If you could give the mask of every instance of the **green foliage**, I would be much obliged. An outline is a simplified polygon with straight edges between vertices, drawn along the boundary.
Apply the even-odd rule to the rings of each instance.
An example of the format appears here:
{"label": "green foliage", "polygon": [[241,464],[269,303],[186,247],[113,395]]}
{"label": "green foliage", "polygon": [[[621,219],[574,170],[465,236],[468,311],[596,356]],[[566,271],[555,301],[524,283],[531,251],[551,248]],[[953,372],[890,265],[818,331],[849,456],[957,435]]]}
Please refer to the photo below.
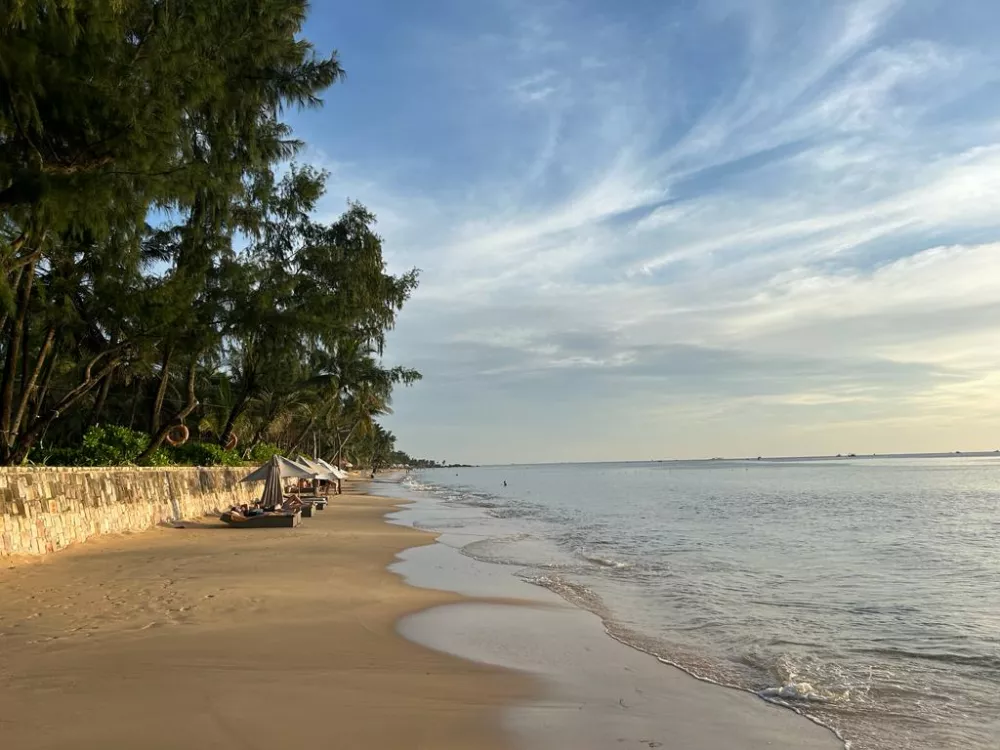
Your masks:
{"label": "green foliage", "polygon": [[[312,447],[330,458],[352,455],[383,464],[392,442],[375,420],[391,411],[392,388],[420,380],[416,370],[382,365],[386,336],[417,283],[417,272],[388,274],[373,213],[354,201],[332,223],[313,219],[327,176],[318,169],[288,163],[300,147],[282,118],[288,107],[317,105],[321,93],[343,75],[336,56],[318,57],[303,31],[307,0],[213,0],[209,2],[146,0],[16,0],[0,8],[0,315],[6,321],[0,333],[0,465],[32,460],[70,465],[237,465],[239,453],[222,449],[235,434],[250,460],[261,463],[278,451],[291,455]],[[191,426],[198,439],[180,448],[163,447],[170,429],[179,424]],[[32,450],[43,439],[51,442],[44,450]]]}
{"label": "green foliage", "polygon": [[57,233],[67,229],[107,234],[126,213],[140,219],[152,203],[192,202],[202,187],[236,189],[246,168],[288,157],[294,148],[287,127],[276,119],[281,107],[316,105],[319,93],[343,74],[335,56],[319,60],[309,42],[300,38],[307,0],[217,0],[201,3],[136,0],[126,3],[98,0],[56,3],[50,1],[0,7],[0,60],[5,94],[0,100],[0,206],[13,206]]}
{"label": "green foliage", "polygon": [[[116,425],[99,425],[88,429],[79,447],[54,448],[33,453],[32,458],[35,463],[53,466],[116,466],[133,464],[149,444],[149,435]],[[195,466],[239,466],[245,463],[235,451],[227,451],[215,444],[192,442],[181,446],[160,448],[152,452],[144,461],[143,465],[158,466],[188,465]]]}
{"label": "green foliage", "polygon": [[250,452],[248,456],[249,462],[255,464],[263,464],[270,460],[273,456],[282,454],[282,449],[277,445],[270,443],[258,443]]}
{"label": "green foliage", "polygon": [[175,464],[198,466],[241,466],[245,463],[235,450],[226,450],[214,443],[194,442],[190,442],[167,449]]}
{"label": "green foliage", "polygon": [[95,425],[86,431],[80,445],[72,447],[56,447],[33,452],[31,457],[33,462],[52,466],[116,466],[134,464],[137,458],[149,443],[149,436],[118,425]]}
{"label": "green foliage", "polygon": [[414,458],[402,451],[392,451],[390,458],[391,464],[424,469],[437,468],[445,465],[432,459],[420,459]]}
{"label": "green foliage", "polygon": [[176,463],[170,450],[166,448],[158,448],[150,453],[143,461],[144,465],[156,467],[163,467],[175,465]]}
{"label": "green foliage", "polygon": [[150,436],[119,425],[95,425],[85,433],[80,450],[79,465],[92,466],[112,466],[133,464],[148,444]]}

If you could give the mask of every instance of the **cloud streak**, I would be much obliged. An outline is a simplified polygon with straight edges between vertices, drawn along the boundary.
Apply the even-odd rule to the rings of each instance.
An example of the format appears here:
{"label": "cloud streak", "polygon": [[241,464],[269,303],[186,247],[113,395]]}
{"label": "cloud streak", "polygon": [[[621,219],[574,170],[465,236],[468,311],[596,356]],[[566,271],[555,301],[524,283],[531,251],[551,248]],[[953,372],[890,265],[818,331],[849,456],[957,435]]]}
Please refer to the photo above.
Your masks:
{"label": "cloud streak", "polygon": [[[322,144],[335,173],[330,196],[363,198],[380,214],[393,264],[424,268],[423,282],[392,340],[392,356],[424,370],[425,382],[398,397],[392,427],[410,450],[476,461],[632,458],[659,456],[947,449],[961,436],[967,448],[992,448],[990,433],[1000,426],[1000,401],[994,396],[1000,357],[994,325],[1000,305],[1000,59],[986,31],[1000,14],[987,6],[942,25],[943,3],[866,0],[818,4],[714,1],[663,8],[655,2],[616,12],[564,3],[495,3],[484,28],[471,21],[436,41],[425,65],[441,75],[424,83],[430,90],[475,91],[435,111],[407,110],[401,119],[433,115],[440,137],[419,145],[401,143],[378,158],[352,164],[338,143]],[[471,160],[453,163],[454,144],[468,140],[470,121],[477,123]],[[402,35],[426,53],[431,30],[416,26]]]}

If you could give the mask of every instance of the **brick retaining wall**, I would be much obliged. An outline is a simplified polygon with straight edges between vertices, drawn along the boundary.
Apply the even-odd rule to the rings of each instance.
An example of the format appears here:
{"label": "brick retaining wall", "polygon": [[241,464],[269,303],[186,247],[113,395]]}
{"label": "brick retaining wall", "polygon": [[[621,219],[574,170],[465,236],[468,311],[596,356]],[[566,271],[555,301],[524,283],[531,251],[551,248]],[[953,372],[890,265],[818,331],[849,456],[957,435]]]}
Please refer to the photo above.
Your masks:
{"label": "brick retaining wall", "polygon": [[165,468],[111,467],[103,468],[38,468],[0,468],[0,557],[15,555],[44,555],[100,534],[143,531],[164,522],[195,518],[256,498],[263,488],[259,483],[240,484],[239,480],[248,473],[248,469],[179,467]]}

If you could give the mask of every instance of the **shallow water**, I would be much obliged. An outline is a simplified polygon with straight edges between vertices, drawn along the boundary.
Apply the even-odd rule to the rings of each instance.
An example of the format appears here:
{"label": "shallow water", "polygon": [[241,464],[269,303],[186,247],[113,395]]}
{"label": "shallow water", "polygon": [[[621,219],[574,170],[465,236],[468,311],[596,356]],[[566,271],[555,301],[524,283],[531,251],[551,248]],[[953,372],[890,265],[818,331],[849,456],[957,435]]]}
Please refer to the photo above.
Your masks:
{"label": "shallow water", "polygon": [[436,501],[419,523],[445,532],[444,541],[476,559],[510,565],[523,579],[543,585],[602,616],[612,635],[708,680],[749,689],[790,704],[838,730],[856,750],[966,748],[997,750],[1000,736],[1000,460],[948,458],[783,463],[723,462],[564,465],[440,470],[413,473],[405,487]]}

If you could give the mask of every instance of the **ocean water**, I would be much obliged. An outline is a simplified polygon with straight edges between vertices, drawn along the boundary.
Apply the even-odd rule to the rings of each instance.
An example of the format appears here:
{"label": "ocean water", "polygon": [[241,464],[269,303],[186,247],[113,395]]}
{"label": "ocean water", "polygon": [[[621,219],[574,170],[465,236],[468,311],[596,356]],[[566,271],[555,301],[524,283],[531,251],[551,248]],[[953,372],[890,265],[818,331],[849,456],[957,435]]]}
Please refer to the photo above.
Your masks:
{"label": "ocean water", "polygon": [[942,749],[998,750],[1000,746],[1000,458],[945,458],[784,462],[684,462],[497,467],[413,472],[403,482],[409,491],[433,502],[422,525],[444,532],[468,557],[507,565],[518,577],[549,588],[601,616],[610,635],[700,678],[758,693],[764,699],[787,705],[834,729],[855,750]]}

